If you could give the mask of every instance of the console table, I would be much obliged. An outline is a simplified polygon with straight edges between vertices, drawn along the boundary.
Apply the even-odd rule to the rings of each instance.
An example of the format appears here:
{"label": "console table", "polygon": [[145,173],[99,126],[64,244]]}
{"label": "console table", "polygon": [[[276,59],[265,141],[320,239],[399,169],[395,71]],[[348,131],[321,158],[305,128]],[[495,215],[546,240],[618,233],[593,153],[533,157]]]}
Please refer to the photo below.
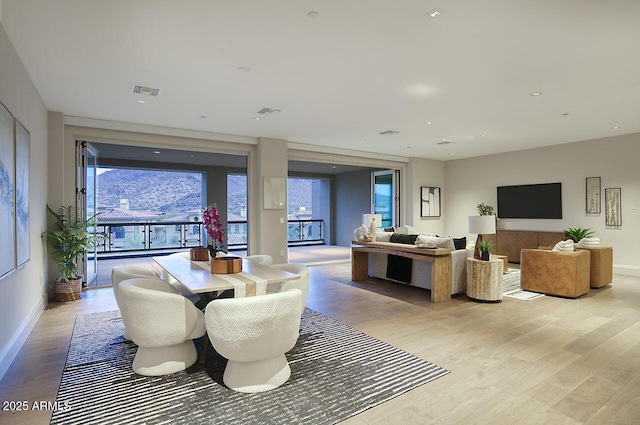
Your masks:
{"label": "console table", "polygon": [[431,301],[435,303],[447,301],[451,299],[451,250],[440,248],[419,248],[414,245],[393,243],[389,242],[353,242],[353,244],[359,246],[352,246],[352,280],[356,281],[368,279],[368,261],[369,253],[377,253],[390,254],[403,257],[410,258],[414,260],[428,262],[432,263],[431,272]]}

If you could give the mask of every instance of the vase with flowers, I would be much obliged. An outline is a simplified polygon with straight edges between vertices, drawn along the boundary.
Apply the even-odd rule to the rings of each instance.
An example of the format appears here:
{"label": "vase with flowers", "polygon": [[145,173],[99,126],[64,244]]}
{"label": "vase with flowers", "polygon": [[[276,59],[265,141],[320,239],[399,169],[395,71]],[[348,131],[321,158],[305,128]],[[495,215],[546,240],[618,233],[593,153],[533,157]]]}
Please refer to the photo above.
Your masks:
{"label": "vase with flowers", "polygon": [[218,252],[227,252],[222,249],[224,243],[223,236],[222,224],[218,210],[215,204],[208,206],[203,213],[203,219],[204,225],[208,238],[208,247],[210,255],[212,259],[216,258]]}

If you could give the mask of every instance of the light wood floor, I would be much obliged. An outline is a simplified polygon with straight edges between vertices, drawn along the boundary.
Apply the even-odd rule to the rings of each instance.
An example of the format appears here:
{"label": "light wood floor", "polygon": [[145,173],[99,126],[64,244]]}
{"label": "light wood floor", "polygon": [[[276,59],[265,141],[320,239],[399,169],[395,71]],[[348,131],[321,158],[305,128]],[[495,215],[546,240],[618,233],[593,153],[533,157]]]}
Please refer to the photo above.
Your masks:
{"label": "light wood floor", "polygon": [[[573,300],[547,296],[528,302],[506,298],[499,304],[470,302],[463,294],[444,304],[430,304],[428,291],[385,282],[350,282],[350,264],[310,267],[311,285],[308,306],[400,348],[449,369],[452,373],[348,419],[344,425],[481,424],[562,424],[569,425],[640,424],[640,277],[616,276],[612,286],[590,291],[586,296]],[[81,301],[62,304],[51,303],[8,372],[0,383],[0,400],[54,401],[76,314],[116,309],[111,288],[86,291]],[[50,411],[9,412],[0,411],[0,424],[49,424]]]}

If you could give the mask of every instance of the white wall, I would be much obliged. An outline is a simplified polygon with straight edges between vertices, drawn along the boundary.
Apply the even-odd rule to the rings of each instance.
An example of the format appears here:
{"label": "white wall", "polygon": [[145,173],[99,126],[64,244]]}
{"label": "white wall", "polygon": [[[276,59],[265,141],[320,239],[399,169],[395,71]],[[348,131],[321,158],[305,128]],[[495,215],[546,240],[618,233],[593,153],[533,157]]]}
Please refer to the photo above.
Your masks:
{"label": "white wall", "polygon": [[[405,196],[406,220],[406,224],[413,225],[419,232],[442,235],[446,234],[445,222],[448,216],[448,210],[445,203],[449,192],[445,190],[445,162],[419,158],[411,158],[407,167],[406,178],[406,192]],[[420,191],[422,186],[435,187],[441,187],[441,217],[421,217],[420,204]],[[458,232],[450,236],[460,236]]]}
{"label": "white wall", "polygon": [[[638,164],[640,149],[640,133],[508,153],[446,162],[445,166],[446,230],[448,234],[467,234],[467,216],[477,214],[476,205],[483,202],[497,207],[496,186],[508,185],[562,182],[563,218],[556,220],[502,219],[498,222],[498,229],[556,231],[562,231],[569,227],[592,228],[603,244],[614,246],[614,272],[640,275],[640,168]],[[604,201],[604,188],[622,187],[622,230],[605,229]],[[585,179],[592,176],[601,177],[602,187],[602,215],[595,217],[585,215]]]}
{"label": "white wall", "polygon": [[0,279],[0,378],[3,375],[38,318],[46,302],[45,282],[48,277],[45,272],[43,247],[40,236],[46,225],[45,207],[47,194],[46,180],[47,176],[47,110],[21,61],[7,36],[4,28],[0,24],[0,100],[30,133],[30,184],[29,203],[30,213],[29,222],[30,260],[19,269]]}

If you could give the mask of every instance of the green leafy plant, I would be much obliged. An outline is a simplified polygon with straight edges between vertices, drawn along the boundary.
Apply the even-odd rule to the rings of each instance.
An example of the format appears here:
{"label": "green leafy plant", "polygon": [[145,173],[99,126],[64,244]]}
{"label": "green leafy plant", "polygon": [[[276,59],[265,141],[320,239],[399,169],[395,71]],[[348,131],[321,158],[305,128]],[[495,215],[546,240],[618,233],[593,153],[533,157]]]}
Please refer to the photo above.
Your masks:
{"label": "green leafy plant", "polygon": [[59,208],[57,212],[52,210],[47,204],[47,210],[51,216],[55,219],[55,228],[47,231],[43,232],[41,236],[51,248],[51,257],[56,264],[62,279],[66,281],[73,280],[78,278],[78,259],[81,255],[95,247],[99,240],[100,236],[88,231],[89,228],[97,225],[97,214],[85,220],[77,216],[76,208],[72,206],[63,206]]}
{"label": "green leafy plant", "polygon": [[588,237],[594,234],[594,231],[588,228],[568,228],[564,233],[565,237],[571,239],[575,242],[579,242],[582,238]]}
{"label": "green leafy plant", "polygon": [[493,243],[490,241],[483,240],[478,243],[478,247],[481,252],[488,252],[491,250]]}
{"label": "green leafy plant", "polygon": [[477,204],[477,208],[479,215],[484,216],[489,215],[493,215],[494,211],[493,206],[488,205],[483,203]]}

